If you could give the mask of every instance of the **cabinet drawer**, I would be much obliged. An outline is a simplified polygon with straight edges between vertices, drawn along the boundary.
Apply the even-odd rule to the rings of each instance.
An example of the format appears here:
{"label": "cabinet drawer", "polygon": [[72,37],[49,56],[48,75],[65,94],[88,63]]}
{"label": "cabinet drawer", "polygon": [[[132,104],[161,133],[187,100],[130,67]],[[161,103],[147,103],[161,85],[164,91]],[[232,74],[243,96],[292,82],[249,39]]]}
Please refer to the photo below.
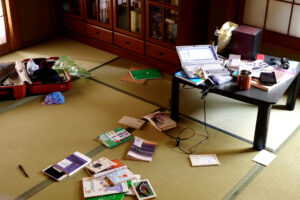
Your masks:
{"label": "cabinet drawer", "polygon": [[180,63],[178,55],[176,51],[174,50],[169,49],[165,48],[146,42],[146,56],[147,56],[161,60],[162,60],[169,63],[177,65]]}
{"label": "cabinet drawer", "polygon": [[78,20],[68,19],[64,18],[62,21],[62,28],[67,31],[70,32],[74,32],[82,34],[84,34],[85,30],[84,32],[85,27],[83,22],[77,21]]}
{"label": "cabinet drawer", "polygon": [[115,45],[132,51],[142,54],[144,54],[144,41],[133,38],[123,35],[116,33],[114,33],[114,43]]}
{"label": "cabinet drawer", "polygon": [[98,27],[92,25],[86,24],[86,35],[93,38],[109,43],[113,44],[113,40],[112,31],[108,30]]}

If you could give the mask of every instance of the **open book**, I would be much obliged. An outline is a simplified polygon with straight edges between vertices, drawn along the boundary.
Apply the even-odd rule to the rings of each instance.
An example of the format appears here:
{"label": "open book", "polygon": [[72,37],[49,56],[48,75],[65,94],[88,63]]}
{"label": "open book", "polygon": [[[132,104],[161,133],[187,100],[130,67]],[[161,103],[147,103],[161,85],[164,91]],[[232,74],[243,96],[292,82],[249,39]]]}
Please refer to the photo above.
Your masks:
{"label": "open book", "polygon": [[159,111],[152,113],[145,116],[143,117],[146,119],[156,128],[160,131],[163,131],[171,129],[176,127],[177,125],[177,123],[169,117],[169,115],[163,112]]}

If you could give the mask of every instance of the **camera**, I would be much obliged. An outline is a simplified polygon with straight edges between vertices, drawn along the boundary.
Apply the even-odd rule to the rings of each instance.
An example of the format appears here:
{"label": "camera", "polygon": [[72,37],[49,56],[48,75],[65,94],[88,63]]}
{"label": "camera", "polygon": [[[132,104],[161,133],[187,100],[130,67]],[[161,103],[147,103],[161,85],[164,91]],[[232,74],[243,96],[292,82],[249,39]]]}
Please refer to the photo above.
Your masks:
{"label": "camera", "polygon": [[281,58],[280,61],[275,58],[271,58],[269,62],[270,65],[274,65],[279,67],[283,69],[288,69],[289,67],[289,62],[287,58]]}

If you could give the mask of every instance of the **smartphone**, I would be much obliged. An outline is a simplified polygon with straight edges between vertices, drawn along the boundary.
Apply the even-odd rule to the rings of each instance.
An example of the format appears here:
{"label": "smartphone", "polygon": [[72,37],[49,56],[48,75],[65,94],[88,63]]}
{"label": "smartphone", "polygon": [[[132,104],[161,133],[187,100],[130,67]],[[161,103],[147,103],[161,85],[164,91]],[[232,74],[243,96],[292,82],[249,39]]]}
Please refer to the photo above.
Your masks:
{"label": "smartphone", "polygon": [[276,77],[274,72],[261,72],[260,77],[260,82],[267,85],[272,85],[277,83]]}
{"label": "smartphone", "polygon": [[54,179],[58,181],[59,181],[65,178],[66,176],[67,178],[67,174],[61,170],[57,168],[54,166],[48,166],[48,167],[42,170],[45,174]]}

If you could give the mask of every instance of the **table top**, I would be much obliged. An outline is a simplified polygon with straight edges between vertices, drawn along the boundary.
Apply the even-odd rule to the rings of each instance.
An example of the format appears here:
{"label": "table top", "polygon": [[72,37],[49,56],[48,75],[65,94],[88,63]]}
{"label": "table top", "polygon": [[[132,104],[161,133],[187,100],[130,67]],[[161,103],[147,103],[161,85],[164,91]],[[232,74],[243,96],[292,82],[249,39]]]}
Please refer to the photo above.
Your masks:
{"label": "table top", "polygon": [[[299,77],[300,68],[300,64],[299,62],[295,69],[296,71],[295,75],[293,77],[269,91],[265,91],[261,89],[253,87],[253,86],[248,90],[239,90],[236,85],[236,81],[231,81],[227,83],[219,85],[215,85],[211,92],[214,93],[234,99],[252,104],[259,105],[257,104],[263,103],[274,104],[278,103],[278,102],[283,95],[298,75]],[[188,85],[202,89],[206,88],[204,83],[197,86],[194,85],[188,82],[181,79],[177,78],[179,81]]]}

